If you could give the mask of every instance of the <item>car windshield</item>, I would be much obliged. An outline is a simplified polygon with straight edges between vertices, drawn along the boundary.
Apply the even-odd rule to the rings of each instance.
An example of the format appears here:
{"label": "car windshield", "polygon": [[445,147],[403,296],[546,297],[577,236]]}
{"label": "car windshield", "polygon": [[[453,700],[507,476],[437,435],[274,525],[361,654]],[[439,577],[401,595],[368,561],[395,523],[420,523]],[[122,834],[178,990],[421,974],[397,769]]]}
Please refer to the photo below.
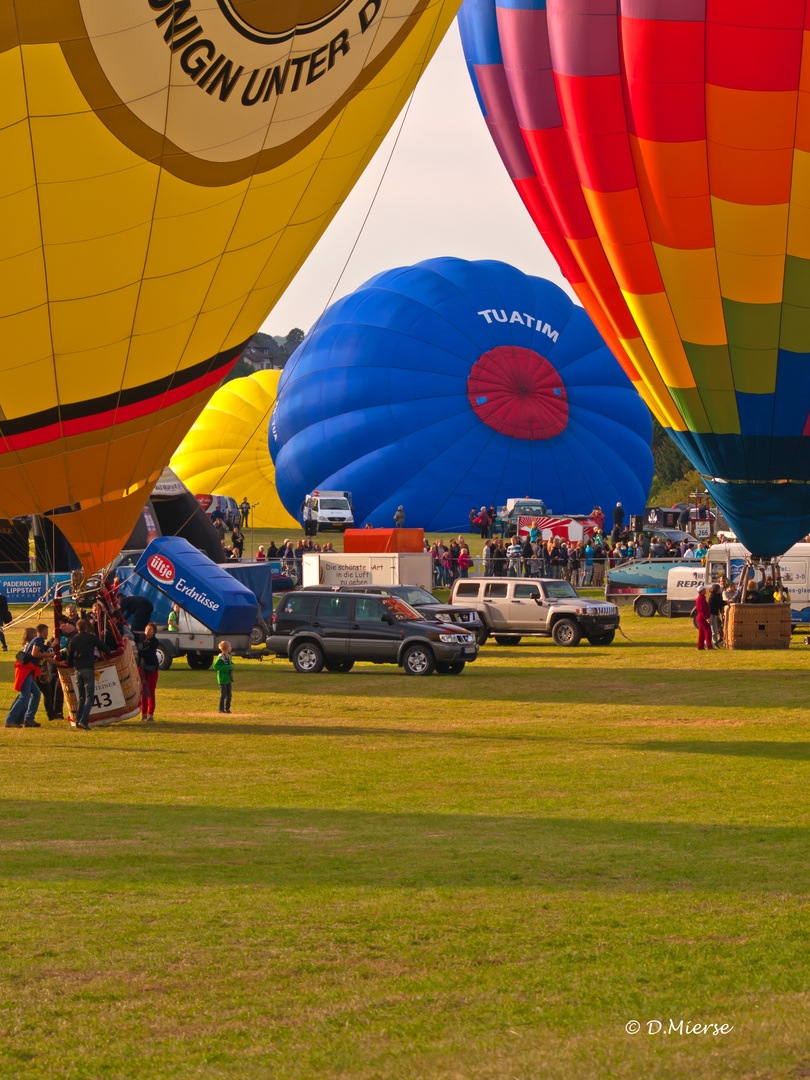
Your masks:
{"label": "car windshield", "polygon": [[348,509],[348,504],[346,500],[342,498],[322,498],[319,503],[320,509],[333,510],[344,510]]}
{"label": "car windshield", "polygon": [[404,589],[397,594],[404,602],[416,608],[429,604],[434,605],[438,603],[437,599],[431,593],[421,588],[413,587]]}
{"label": "car windshield", "polygon": [[547,597],[555,599],[562,598],[578,598],[577,591],[567,582],[561,580],[556,582],[548,582],[544,584]]}
{"label": "car windshield", "polygon": [[388,596],[381,598],[383,604],[387,611],[394,616],[395,619],[405,621],[424,621],[423,616],[418,613],[414,608],[397,597]]}

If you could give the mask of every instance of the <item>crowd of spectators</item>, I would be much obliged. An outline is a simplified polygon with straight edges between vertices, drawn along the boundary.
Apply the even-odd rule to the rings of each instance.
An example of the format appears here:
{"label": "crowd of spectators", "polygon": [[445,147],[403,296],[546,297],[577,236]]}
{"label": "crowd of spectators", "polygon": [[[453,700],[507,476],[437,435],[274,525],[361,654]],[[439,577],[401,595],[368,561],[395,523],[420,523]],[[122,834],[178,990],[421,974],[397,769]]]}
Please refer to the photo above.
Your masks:
{"label": "crowd of spectators", "polygon": [[[594,530],[592,538],[578,542],[567,542],[559,537],[544,540],[537,526],[532,526],[528,536],[486,539],[483,547],[481,571],[485,576],[544,577],[563,579],[578,587],[602,587],[606,570],[633,559],[651,558],[672,559],[703,559],[709,550],[702,540],[678,544],[670,540],[651,538],[645,533],[608,535],[601,529]],[[467,577],[473,562],[467,542],[460,536],[448,543],[441,539],[426,547],[434,558],[434,585],[441,587],[451,587],[455,579]]]}
{"label": "crowd of spectators", "polygon": [[266,559],[280,560],[282,569],[296,584],[300,585],[303,579],[302,570],[303,555],[309,553],[332,554],[334,550],[332,543],[327,541],[323,546],[309,537],[303,540],[299,539],[294,546],[290,539],[285,539],[282,544],[277,547],[272,541],[264,553]]}

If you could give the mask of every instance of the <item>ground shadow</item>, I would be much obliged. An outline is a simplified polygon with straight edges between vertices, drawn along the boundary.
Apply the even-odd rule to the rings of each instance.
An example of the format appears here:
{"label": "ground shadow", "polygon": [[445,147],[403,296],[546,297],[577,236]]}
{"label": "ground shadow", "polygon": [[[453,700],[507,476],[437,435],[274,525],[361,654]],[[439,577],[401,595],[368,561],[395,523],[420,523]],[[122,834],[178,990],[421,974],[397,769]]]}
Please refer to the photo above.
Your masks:
{"label": "ground shadow", "polygon": [[[679,706],[716,701],[761,711],[782,710],[798,701],[804,702],[810,688],[810,673],[790,671],[790,683],[785,682],[785,671],[777,669],[756,672],[759,688],[756,702],[750,700],[751,673],[746,670],[727,670],[686,664],[675,669],[654,667],[557,666],[548,659],[540,659],[535,669],[515,665],[515,675],[506,692],[498,695],[508,705],[523,702],[541,706],[556,702],[616,705],[643,705],[666,708],[670,703]],[[481,682],[510,676],[509,666],[494,669],[472,665],[458,676],[411,678],[391,667],[362,666],[346,674],[302,675],[282,667],[278,678],[260,686],[247,686],[250,693],[296,694],[304,711],[309,697],[358,697],[371,699],[376,696],[418,702],[453,703],[470,706],[477,713],[487,709],[486,691]]]}
{"label": "ground shadow", "polygon": [[148,804],[121,805],[83,800],[79,813],[65,814],[65,802],[4,801],[2,819],[9,824],[2,856],[5,879],[139,884],[262,885],[277,887],[532,888],[567,890],[723,891],[737,889],[762,893],[804,894],[810,891],[810,836],[805,828],[714,825],[564,818],[277,808],[254,809]]}
{"label": "ground shadow", "polygon": [[760,757],[785,760],[810,760],[810,742],[774,741],[719,741],[697,740],[672,741],[664,740],[646,740],[648,741],[620,744],[629,749],[640,751],[738,756],[739,757]]}
{"label": "ground shadow", "polygon": [[202,735],[309,737],[324,737],[387,736],[414,739],[453,739],[479,741],[521,741],[540,742],[559,741],[558,736],[527,734],[523,732],[513,734],[508,731],[482,733],[466,730],[434,730],[417,726],[408,728],[396,727],[357,725],[347,721],[346,726],[313,723],[305,724],[262,723],[252,719],[241,719],[236,715],[230,723],[215,721],[169,721],[146,729],[138,725],[127,726],[121,725],[117,730],[147,734],[151,736]]}

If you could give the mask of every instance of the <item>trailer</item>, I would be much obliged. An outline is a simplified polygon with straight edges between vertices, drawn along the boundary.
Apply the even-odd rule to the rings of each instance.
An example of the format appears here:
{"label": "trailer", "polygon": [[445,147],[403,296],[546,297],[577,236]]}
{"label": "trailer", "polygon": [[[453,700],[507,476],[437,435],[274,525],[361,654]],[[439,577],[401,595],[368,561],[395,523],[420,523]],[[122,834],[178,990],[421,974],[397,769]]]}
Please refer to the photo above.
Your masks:
{"label": "trailer", "polygon": [[431,591],[433,587],[433,559],[431,553],[398,553],[349,554],[331,553],[304,553],[302,561],[302,583],[304,587],[323,585],[414,585]]}
{"label": "trailer", "polygon": [[668,618],[670,611],[667,596],[668,572],[674,567],[687,569],[694,568],[694,560],[657,558],[641,559],[632,559],[606,570],[604,595],[606,600],[621,606],[632,604],[635,613],[642,617],[651,617],[658,614]]}
{"label": "trailer", "polygon": [[[153,621],[160,626],[157,636],[161,670],[169,669],[174,658],[185,656],[190,667],[197,669],[209,669],[219,649],[219,642],[225,638],[231,642],[233,655],[249,658],[260,656],[252,650],[252,633],[262,615],[262,608],[255,593],[221,565],[215,564],[186,541],[177,537],[161,537],[152,541],[144,551],[132,574],[122,586],[121,594],[145,596],[153,605]],[[178,632],[170,633],[166,627],[171,606],[175,602],[180,606]],[[264,611],[272,612],[272,595],[268,601],[265,593]]]}
{"label": "trailer", "polygon": [[532,526],[536,527],[542,539],[546,540],[557,537],[568,542],[590,541],[597,524],[592,517],[585,515],[554,515],[541,499],[522,498],[507,500],[506,506],[498,509],[498,517],[502,535],[508,537],[517,536],[520,541],[524,541],[529,537]]}

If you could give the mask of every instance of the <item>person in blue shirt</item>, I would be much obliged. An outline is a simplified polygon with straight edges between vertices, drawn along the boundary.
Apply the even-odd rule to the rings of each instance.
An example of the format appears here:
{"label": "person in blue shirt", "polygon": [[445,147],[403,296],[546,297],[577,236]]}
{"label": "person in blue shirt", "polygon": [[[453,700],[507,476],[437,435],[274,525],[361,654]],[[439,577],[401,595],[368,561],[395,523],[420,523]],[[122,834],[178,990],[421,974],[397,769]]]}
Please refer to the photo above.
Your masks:
{"label": "person in blue shirt", "polygon": [[583,581],[583,585],[587,587],[591,585],[593,581],[594,565],[594,549],[590,542],[587,542],[585,548],[585,563]]}

